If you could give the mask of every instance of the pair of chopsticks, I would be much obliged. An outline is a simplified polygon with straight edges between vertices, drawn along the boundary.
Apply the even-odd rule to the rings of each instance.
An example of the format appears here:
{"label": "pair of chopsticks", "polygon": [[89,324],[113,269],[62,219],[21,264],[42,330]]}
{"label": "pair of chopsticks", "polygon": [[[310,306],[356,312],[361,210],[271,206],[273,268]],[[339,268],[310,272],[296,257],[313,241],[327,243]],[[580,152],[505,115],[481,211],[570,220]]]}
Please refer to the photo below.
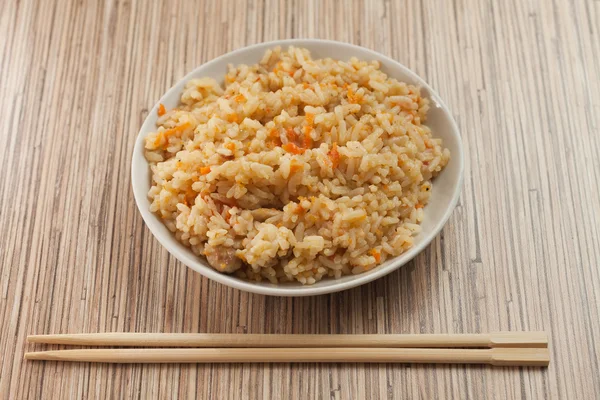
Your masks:
{"label": "pair of chopsticks", "polygon": [[373,334],[354,335],[336,334],[329,335],[279,334],[125,333],[69,334],[27,336],[29,343],[92,346],[147,347],[149,348],[83,349],[27,352],[24,359],[34,360],[116,363],[261,363],[315,362],[406,363],[485,364],[500,366],[547,366],[549,362],[548,340],[545,332],[502,332],[489,334]]}

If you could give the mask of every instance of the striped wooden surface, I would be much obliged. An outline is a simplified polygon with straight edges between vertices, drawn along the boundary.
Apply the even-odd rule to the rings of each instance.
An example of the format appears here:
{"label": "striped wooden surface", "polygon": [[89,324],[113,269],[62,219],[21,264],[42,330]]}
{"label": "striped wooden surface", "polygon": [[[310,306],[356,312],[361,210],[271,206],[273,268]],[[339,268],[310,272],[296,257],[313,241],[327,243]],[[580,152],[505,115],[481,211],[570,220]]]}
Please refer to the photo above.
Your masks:
{"label": "striped wooden surface", "polygon": [[[0,390],[2,398],[199,398],[320,398],[329,399],[436,398],[485,399],[599,398],[600,316],[600,158],[600,2],[590,0],[428,1],[322,1],[292,2],[269,0],[243,3],[236,1],[143,1],[5,0],[0,2],[0,323]],[[439,238],[411,263],[393,274],[352,291],[312,298],[273,298],[247,294],[209,281],[175,261],[150,235],[134,205],[129,176],[133,140],[146,114],[163,92],[196,66],[219,55],[248,44],[289,37],[320,37],[350,42],[377,50],[407,65],[437,89],[453,111],[463,134],[467,160],[466,179],[460,203]],[[549,331],[553,361],[547,370],[467,367],[380,365],[99,365],[23,362],[23,351],[40,348],[24,344],[26,334],[105,331],[300,333],[374,333],[479,332],[520,329]]]}

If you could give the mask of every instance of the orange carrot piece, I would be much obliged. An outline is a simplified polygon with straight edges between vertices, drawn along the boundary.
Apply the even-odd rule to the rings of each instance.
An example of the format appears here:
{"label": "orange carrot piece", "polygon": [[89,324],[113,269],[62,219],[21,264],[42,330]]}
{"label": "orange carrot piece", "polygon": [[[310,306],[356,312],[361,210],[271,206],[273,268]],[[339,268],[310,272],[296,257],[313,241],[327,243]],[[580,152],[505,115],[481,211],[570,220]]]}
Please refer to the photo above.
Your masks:
{"label": "orange carrot piece", "polygon": [[313,128],[310,126],[304,126],[303,131],[304,129],[304,136],[303,147],[308,149],[309,148],[311,147],[312,141],[310,134]]}
{"label": "orange carrot piece", "polygon": [[161,103],[158,108],[157,113],[157,114],[159,117],[164,115],[166,112],[165,106]]}
{"label": "orange carrot piece", "polygon": [[333,168],[336,169],[339,164],[340,157],[339,153],[337,149],[337,142],[333,142],[332,148],[329,152],[328,155],[332,163]]}
{"label": "orange carrot piece", "polygon": [[293,159],[290,164],[290,173],[292,174],[298,171],[303,169],[303,165],[295,162]]}
{"label": "orange carrot piece", "polygon": [[381,260],[381,254],[375,249],[373,249],[370,251],[373,256],[375,259],[376,263],[379,263]]}
{"label": "orange carrot piece", "polygon": [[234,150],[235,152],[235,144],[232,142],[227,142],[229,143],[225,143],[224,146],[227,149],[233,152]]}
{"label": "orange carrot piece", "polygon": [[348,88],[348,90],[347,97],[349,102],[353,104],[358,104],[362,100],[362,96],[358,94],[355,94],[352,88]]}
{"label": "orange carrot piece", "polygon": [[311,113],[306,113],[305,118],[306,116],[306,121],[307,125],[312,125],[314,123],[314,119],[315,115]]}
{"label": "orange carrot piece", "polygon": [[293,128],[287,128],[286,131],[286,135],[288,139],[290,142],[295,141],[297,137],[296,133]]}
{"label": "orange carrot piece", "polygon": [[282,146],[282,148],[286,151],[293,154],[302,154],[305,150],[301,148],[299,148],[296,144],[292,143],[288,143]]}

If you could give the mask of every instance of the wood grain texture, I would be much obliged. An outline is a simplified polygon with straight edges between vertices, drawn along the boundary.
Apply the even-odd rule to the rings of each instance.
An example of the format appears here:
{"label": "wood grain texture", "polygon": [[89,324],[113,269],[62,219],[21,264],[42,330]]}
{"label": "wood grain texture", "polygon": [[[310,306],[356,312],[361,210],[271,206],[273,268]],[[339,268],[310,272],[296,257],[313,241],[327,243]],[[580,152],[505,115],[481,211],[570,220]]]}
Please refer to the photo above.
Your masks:
{"label": "wood grain texture", "polygon": [[[600,268],[600,34],[600,1],[586,0],[473,1],[305,1],[170,1],[0,0],[0,8],[0,312],[0,398],[188,398],[207,399],[276,398],[370,399],[435,398],[485,399],[600,398]],[[161,94],[193,68],[221,54],[252,43],[290,37],[319,37],[351,42],[387,54],[415,71],[433,86],[452,109],[464,138],[467,168],[461,200],[441,235],[410,264],[375,282],[342,293],[310,298],[274,298],[248,294],[211,282],[178,263],[152,237],[136,210],[130,185],[130,159],[135,137],[146,115]],[[102,365],[23,362],[23,353],[43,347],[25,344],[26,334],[111,331],[249,333],[430,333],[489,332],[504,330],[545,330],[549,333],[552,359],[549,369],[344,364],[210,365]]]}

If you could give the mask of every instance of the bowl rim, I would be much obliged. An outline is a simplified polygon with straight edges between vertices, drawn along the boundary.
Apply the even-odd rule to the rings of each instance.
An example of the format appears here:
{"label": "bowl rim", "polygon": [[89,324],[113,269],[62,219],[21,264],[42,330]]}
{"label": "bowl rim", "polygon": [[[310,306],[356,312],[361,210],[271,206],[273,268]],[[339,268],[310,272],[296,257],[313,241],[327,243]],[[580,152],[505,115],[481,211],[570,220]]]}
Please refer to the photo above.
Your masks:
{"label": "bowl rim", "polygon": [[[264,295],[291,297],[313,296],[337,292],[353,288],[378,279],[396,270],[410,261],[428,246],[444,227],[458,202],[464,179],[464,153],[462,139],[458,126],[449,109],[435,90],[413,71],[394,59],[368,48],[344,42],[322,39],[298,38],[263,42],[240,48],[223,54],[207,62],[196,67],[172,85],[148,113],[138,132],[132,154],[131,171],[131,183],[136,205],[151,233],[169,253],[189,268],[210,279],[230,287],[249,292]],[[443,215],[432,229],[419,244],[410,248],[399,256],[390,259],[390,261],[402,257],[403,261],[393,262],[385,267],[357,274],[353,280],[336,282],[323,286],[289,286],[285,284],[265,286],[221,273],[199,262],[197,256],[190,252],[183,252],[172,244],[160,230],[161,222],[153,219],[146,193],[137,185],[136,166],[140,153],[143,160],[144,139],[147,133],[146,125],[156,113],[158,106],[173,95],[180,83],[192,79],[199,69],[207,69],[212,65],[220,63],[224,58],[259,49],[265,49],[277,46],[308,46],[312,44],[326,44],[364,53],[388,63],[393,64],[427,91],[430,97],[449,119],[452,132],[456,135],[458,152],[452,154],[453,160],[458,163],[458,180],[454,188],[450,202]]]}

